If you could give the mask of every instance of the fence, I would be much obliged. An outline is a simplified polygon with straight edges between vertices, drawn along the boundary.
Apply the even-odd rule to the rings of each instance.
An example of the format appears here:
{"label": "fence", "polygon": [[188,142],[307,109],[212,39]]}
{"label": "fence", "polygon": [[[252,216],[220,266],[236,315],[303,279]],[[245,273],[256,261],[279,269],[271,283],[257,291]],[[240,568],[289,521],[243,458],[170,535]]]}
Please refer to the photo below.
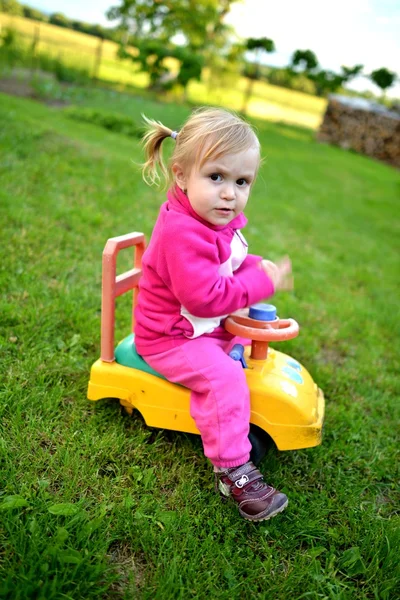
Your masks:
{"label": "fence", "polygon": [[147,75],[137,72],[137,67],[128,59],[122,60],[117,57],[118,44],[109,40],[105,40],[86,34],[46,23],[0,13],[0,27],[3,31],[9,29],[15,31],[25,47],[30,49],[33,56],[43,53],[59,60],[67,66],[86,71],[91,78],[140,87],[145,87],[147,83]]}

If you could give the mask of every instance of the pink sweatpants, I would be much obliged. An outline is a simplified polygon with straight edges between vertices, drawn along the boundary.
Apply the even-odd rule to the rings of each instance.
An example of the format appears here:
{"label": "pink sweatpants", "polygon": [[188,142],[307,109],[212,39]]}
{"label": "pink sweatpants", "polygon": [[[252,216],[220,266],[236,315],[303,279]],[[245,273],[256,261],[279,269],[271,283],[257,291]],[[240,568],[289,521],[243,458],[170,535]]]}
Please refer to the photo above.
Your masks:
{"label": "pink sweatpants", "polygon": [[244,370],[240,361],[234,361],[228,354],[235,343],[242,340],[234,339],[230,341],[201,336],[165,352],[144,357],[148,364],[166,377],[169,381],[183,385],[191,390],[190,405],[190,412],[200,432],[205,454],[216,467],[227,468],[241,465],[248,461],[251,447],[248,437],[250,413],[250,397]]}

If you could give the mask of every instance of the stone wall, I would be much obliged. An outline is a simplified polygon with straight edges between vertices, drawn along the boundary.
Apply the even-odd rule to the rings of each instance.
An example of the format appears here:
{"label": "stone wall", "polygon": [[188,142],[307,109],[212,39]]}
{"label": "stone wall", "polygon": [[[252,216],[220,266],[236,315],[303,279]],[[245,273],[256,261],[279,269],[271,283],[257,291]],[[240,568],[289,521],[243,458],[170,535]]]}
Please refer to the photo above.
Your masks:
{"label": "stone wall", "polygon": [[323,121],[317,136],[318,141],[334,144],[346,149],[350,149],[388,163],[400,169],[400,112],[390,111],[381,105],[361,98],[352,98],[331,94]]}

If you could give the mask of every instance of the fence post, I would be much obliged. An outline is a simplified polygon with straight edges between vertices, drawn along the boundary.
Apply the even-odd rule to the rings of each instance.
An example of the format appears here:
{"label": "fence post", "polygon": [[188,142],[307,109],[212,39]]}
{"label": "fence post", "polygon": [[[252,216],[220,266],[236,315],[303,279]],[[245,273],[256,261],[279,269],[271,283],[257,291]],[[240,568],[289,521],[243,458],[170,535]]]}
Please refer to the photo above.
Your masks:
{"label": "fence post", "polygon": [[32,59],[31,66],[31,74],[33,77],[36,67],[36,57],[37,47],[40,40],[40,31],[41,33],[40,25],[40,21],[35,24],[34,34],[32,43],[31,48],[31,55]]}
{"label": "fence post", "polygon": [[102,56],[102,52],[104,40],[104,38],[100,36],[98,45],[96,51],[94,63],[92,79],[97,80],[101,63]]}

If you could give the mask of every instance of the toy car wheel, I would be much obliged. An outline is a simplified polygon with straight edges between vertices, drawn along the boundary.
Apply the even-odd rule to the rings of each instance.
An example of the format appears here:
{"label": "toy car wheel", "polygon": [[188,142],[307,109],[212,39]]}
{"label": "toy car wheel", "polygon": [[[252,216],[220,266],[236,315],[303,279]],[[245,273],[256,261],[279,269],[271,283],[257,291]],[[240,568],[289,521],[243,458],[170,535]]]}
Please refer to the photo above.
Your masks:
{"label": "toy car wheel", "polygon": [[270,436],[264,431],[256,425],[251,424],[250,427],[249,438],[252,448],[250,455],[250,459],[257,467],[262,460],[265,456],[272,443]]}

